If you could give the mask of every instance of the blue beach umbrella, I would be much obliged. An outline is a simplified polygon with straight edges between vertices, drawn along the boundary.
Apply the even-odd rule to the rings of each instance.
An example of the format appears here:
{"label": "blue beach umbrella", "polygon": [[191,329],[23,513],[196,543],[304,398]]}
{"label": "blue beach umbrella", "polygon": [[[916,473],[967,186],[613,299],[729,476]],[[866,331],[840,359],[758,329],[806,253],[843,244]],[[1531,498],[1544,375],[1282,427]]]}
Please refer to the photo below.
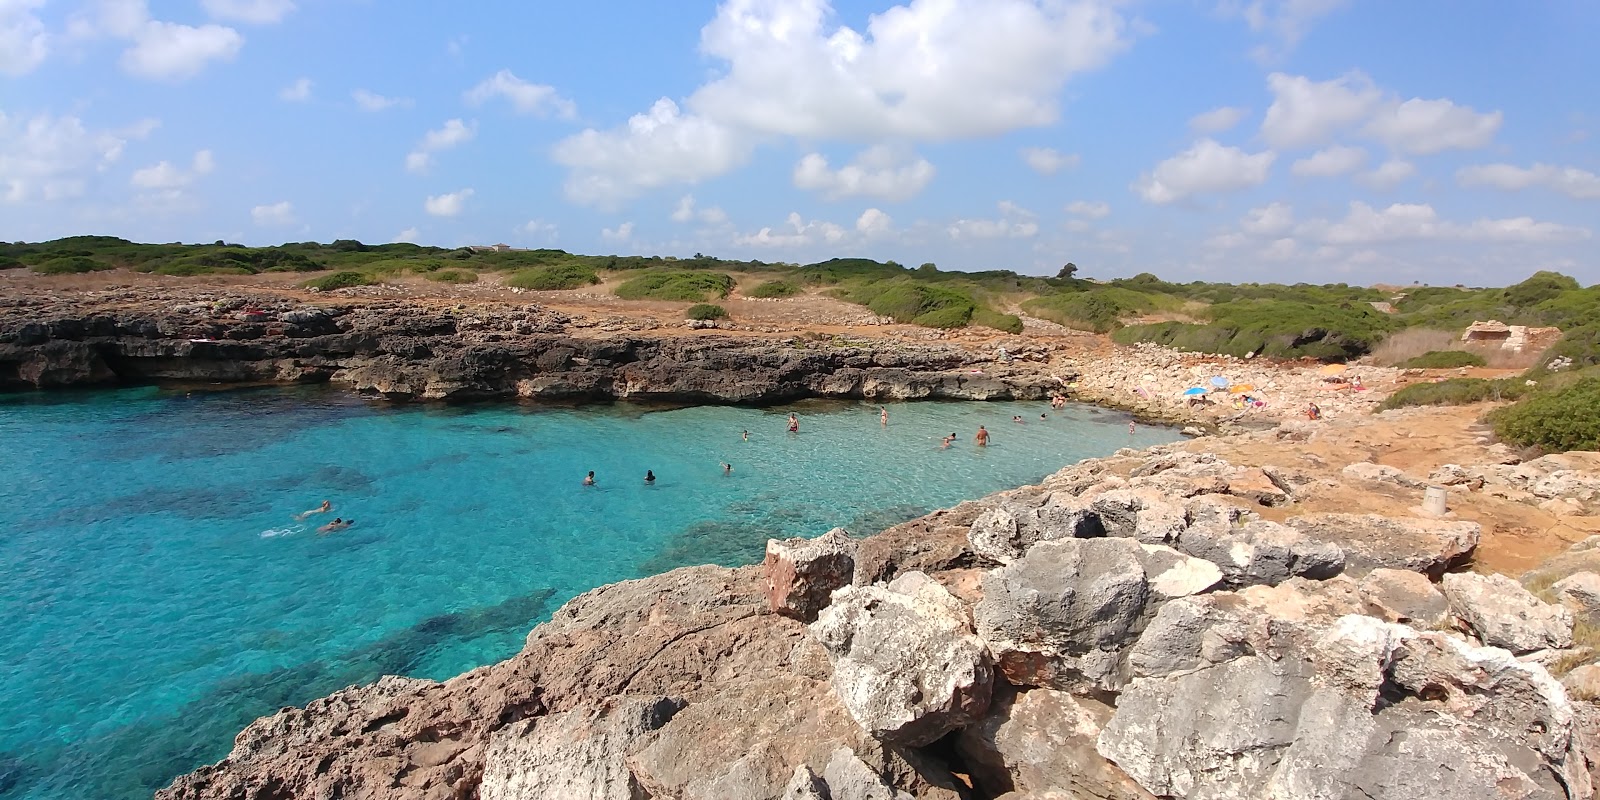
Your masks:
{"label": "blue beach umbrella", "polygon": [[1183,396],[1194,396],[1207,394],[1208,390],[1202,387],[1192,387],[1183,392]]}
{"label": "blue beach umbrella", "polygon": [[1215,376],[1210,379],[1211,385],[1217,388],[1226,388],[1230,385],[1230,380],[1223,376]]}

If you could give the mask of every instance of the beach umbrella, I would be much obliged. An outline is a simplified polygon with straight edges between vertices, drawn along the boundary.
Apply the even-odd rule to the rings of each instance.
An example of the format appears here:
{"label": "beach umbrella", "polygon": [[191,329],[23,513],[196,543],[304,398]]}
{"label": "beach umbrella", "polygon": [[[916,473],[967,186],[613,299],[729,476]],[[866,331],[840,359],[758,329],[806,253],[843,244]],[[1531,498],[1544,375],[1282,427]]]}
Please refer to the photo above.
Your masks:
{"label": "beach umbrella", "polygon": [[1230,393],[1236,394],[1240,394],[1256,390],[1255,386],[1250,384],[1235,384],[1229,389]]}
{"label": "beach umbrella", "polygon": [[1230,384],[1230,380],[1223,376],[1215,376],[1210,379],[1210,384],[1218,389],[1225,388]]}
{"label": "beach umbrella", "polygon": [[1326,376],[1334,376],[1339,375],[1346,371],[1348,365],[1342,364],[1330,364],[1322,367],[1318,370],[1319,375]]}
{"label": "beach umbrella", "polygon": [[1208,390],[1202,387],[1192,387],[1183,392],[1183,396],[1190,396],[1203,395],[1208,393]]}

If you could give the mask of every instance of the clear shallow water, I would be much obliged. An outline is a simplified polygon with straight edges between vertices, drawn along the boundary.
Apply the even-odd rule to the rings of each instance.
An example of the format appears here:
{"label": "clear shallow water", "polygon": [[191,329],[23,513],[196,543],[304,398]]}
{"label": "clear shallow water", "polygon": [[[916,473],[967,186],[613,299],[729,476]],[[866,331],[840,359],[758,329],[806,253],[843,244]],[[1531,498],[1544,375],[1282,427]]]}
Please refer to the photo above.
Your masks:
{"label": "clear shallow water", "polygon": [[[597,585],[695,563],[752,564],[770,536],[815,535],[840,524],[862,534],[991,491],[1032,482],[1075,460],[1176,439],[1174,432],[1142,426],[1131,436],[1124,416],[1074,405],[1039,421],[1045,403],[926,403],[890,405],[890,425],[880,426],[875,406],[816,402],[765,410],[713,406],[661,411],[621,404],[577,409],[383,407],[327,390],[259,390],[193,394],[145,388],[111,392],[0,396],[0,795],[5,800],[73,800],[146,797],[176,775],[226,755],[235,732],[256,717],[386,673],[443,679],[516,653],[530,628],[567,599]],[[348,531],[320,537],[314,527],[338,515],[357,520]],[[335,512],[297,524],[291,515],[332,499]],[[995,436],[987,451],[971,445],[979,423]],[[790,410],[801,414],[801,434],[784,431]],[[938,437],[953,431],[961,438],[950,450],[939,450]],[[659,476],[654,487],[641,482],[647,467]],[[591,468],[599,485],[579,485]]]}

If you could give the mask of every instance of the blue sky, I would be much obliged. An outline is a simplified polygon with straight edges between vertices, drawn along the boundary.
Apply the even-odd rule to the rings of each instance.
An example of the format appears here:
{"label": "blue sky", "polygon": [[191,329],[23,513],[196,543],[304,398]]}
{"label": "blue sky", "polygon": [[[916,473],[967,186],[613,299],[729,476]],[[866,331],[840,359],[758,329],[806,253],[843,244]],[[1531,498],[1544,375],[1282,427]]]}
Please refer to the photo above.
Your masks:
{"label": "blue sky", "polygon": [[730,0],[726,2],[444,3],[401,0],[0,0],[0,237],[16,241],[98,232],[144,241],[408,241],[441,246],[502,242],[591,253],[696,254],[790,262],[849,256],[1051,275],[1068,260],[1096,278],[1151,272],[1174,279],[1504,284],[1548,268],[1600,283],[1600,92],[1595,91],[1600,5],[1586,0],[1510,3],[1481,0],[976,0]]}

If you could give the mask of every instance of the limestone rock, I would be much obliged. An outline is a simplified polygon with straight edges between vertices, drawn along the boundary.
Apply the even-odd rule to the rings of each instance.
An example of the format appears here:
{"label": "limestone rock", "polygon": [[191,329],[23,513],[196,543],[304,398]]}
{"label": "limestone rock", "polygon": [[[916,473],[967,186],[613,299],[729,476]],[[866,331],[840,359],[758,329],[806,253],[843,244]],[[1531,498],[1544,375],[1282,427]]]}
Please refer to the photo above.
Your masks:
{"label": "limestone rock", "polygon": [[1521,663],[1503,650],[1473,647],[1442,633],[1423,633],[1360,615],[1282,622],[1225,594],[1174,600],[1163,607],[1129,659],[1136,671],[1098,741],[1098,750],[1154,795],[1206,800],[1252,798],[1500,800],[1509,797],[1557,800],[1590,796],[1590,778],[1580,749],[1573,708],[1555,682],[1541,667]]}
{"label": "limestone rock", "polygon": [[1410,518],[1391,518],[1373,514],[1367,515],[1325,513],[1303,515],[1291,518],[1286,523],[1314,540],[1338,545],[1346,554],[1346,570],[1359,575],[1381,567],[1422,572],[1437,580],[1449,569],[1465,563],[1474,551],[1481,536],[1481,526],[1474,522]]}
{"label": "limestone rock", "polygon": [[973,635],[969,611],[959,600],[922,572],[904,573],[888,585],[852,586],[839,591],[811,628],[812,635],[827,649],[834,667],[833,688],[855,721],[875,737],[910,746],[922,746],[981,716],[987,709],[993,682],[993,668],[983,642]]}
{"label": "limestone rock", "polygon": [[1141,560],[1153,598],[1164,600],[1194,595],[1212,588],[1221,583],[1223,576],[1220,568],[1212,562],[1186,555],[1172,548],[1160,545],[1140,544],[1143,554]]}
{"label": "limestone rock", "polygon": [[856,543],[843,528],[835,528],[815,539],[768,540],[765,559],[762,566],[766,581],[769,606],[773,612],[806,622],[813,621],[830,600],[833,591],[850,583],[854,575]]}
{"label": "limestone rock", "polygon": [[635,800],[647,796],[627,766],[626,757],[684,706],[682,699],[623,696],[608,698],[593,706],[527,720],[499,731],[490,739],[479,796],[485,800],[516,800],[527,797],[581,797],[599,800]]}
{"label": "limestone rock", "polygon": [[1093,499],[1090,508],[1099,520],[1100,527],[1107,536],[1132,538],[1147,544],[1172,544],[1188,526],[1188,516],[1183,507],[1154,491],[1147,489],[1117,489],[1102,493]]}
{"label": "limestone rock", "polygon": [[1447,600],[1426,576],[1416,572],[1380,568],[1372,571],[1360,581],[1359,590],[1367,613],[1386,621],[1410,625],[1419,629],[1433,629],[1447,622],[1450,612]]}
{"label": "limestone rock", "polygon": [[827,794],[827,786],[822,780],[809,766],[803,764],[796,767],[790,782],[786,786],[781,800],[830,800]]}
{"label": "limestone rock", "polygon": [[1291,500],[1290,494],[1277,484],[1265,470],[1254,467],[1242,467],[1236,469],[1227,476],[1227,494],[1247,500],[1258,505],[1273,507],[1290,504]]}
{"label": "limestone rock", "polygon": [[1150,593],[1142,560],[1147,556],[1139,543],[1128,538],[1063,539],[1037,544],[1020,560],[989,573],[983,580],[983,598],[974,611],[978,631],[1009,681],[1018,685],[1113,689],[1120,683],[1117,673],[1120,650],[1135,637]]}
{"label": "limestone rock", "polygon": [[1085,505],[1070,495],[1053,494],[1041,505],[1030,505],[1013,501],[999,504],[974,520],[969,531],[969,542],[975,552],[1001,564],[1007,564],[1020,557],[1035,543],[1063,538],[1098,535],[1100,531],[1099,522]]}
{"label": "limestone rock", "polygon": [[1582,570],[1554,583],[1551,588],[1559,602],[1569,610],[1577,618],[1584,619],[1593,624],[1600,621],[1600,574]]}
{"label": "limestone rock", "polygon": [[1221,569],[1224,584],[1231,587],[1278,583],[1296,576],[1326,578],[1339,573],[1344,567],[1345,557],[1340,547],[1332,543],[1314,540],[1287,526],[1269,521],[1253,521],[1239,527],[1195,525],[1188,528],[1174,547],[1182,553],[1212,562]]}
{"label": "limestone rock", "polygon": [[1572,646],[1573,615],[1566,608],[1542,602],[1515,581],[1502,575],[1482,575],[1474,573],[1452,573],[1444,577],[1442,589],[1454,614],[1467,624],[1485,645],[1504,648],[1518,655],[1544,649],[1560,649]]}
{"label": "limestone rock", "polygon": [[1569,697],[1576,700],[1592,702],[1600,699],[1600,664],[1587,664],[1574,669],[1561,678],[1561,682]]}
{"label": "limestone rock", "polygon": [[1423,488],[1425,484],[1415,479],[1405,475],[1402,471],[1395,467],[1367,462],[1360,462],[1348,465],[1341,470],[1342,475],[1349,479],[1391,484],[1407,488],[1418,489]]}
{"label": "limestone rock", "polygon": [[956,746],[970,766],[976,787],[992,796],[1014,791],[1025,797],[1043,797],[1055,792],[1064,798],[1093,798],[1097,800],[1149,800],[1152,796],[1096,751],[1096,740],[1113,710],[1098,701],[1040,687],[1021,693],[1005,692],[985,719],[962,730]]}
{"label": "limestone rock", "polygon": [[824,771],[824,778],[831,800],[916,800],[913,796],[887,785],[882,775],[875,772],[852,751],[848,747],[835,750]]}

